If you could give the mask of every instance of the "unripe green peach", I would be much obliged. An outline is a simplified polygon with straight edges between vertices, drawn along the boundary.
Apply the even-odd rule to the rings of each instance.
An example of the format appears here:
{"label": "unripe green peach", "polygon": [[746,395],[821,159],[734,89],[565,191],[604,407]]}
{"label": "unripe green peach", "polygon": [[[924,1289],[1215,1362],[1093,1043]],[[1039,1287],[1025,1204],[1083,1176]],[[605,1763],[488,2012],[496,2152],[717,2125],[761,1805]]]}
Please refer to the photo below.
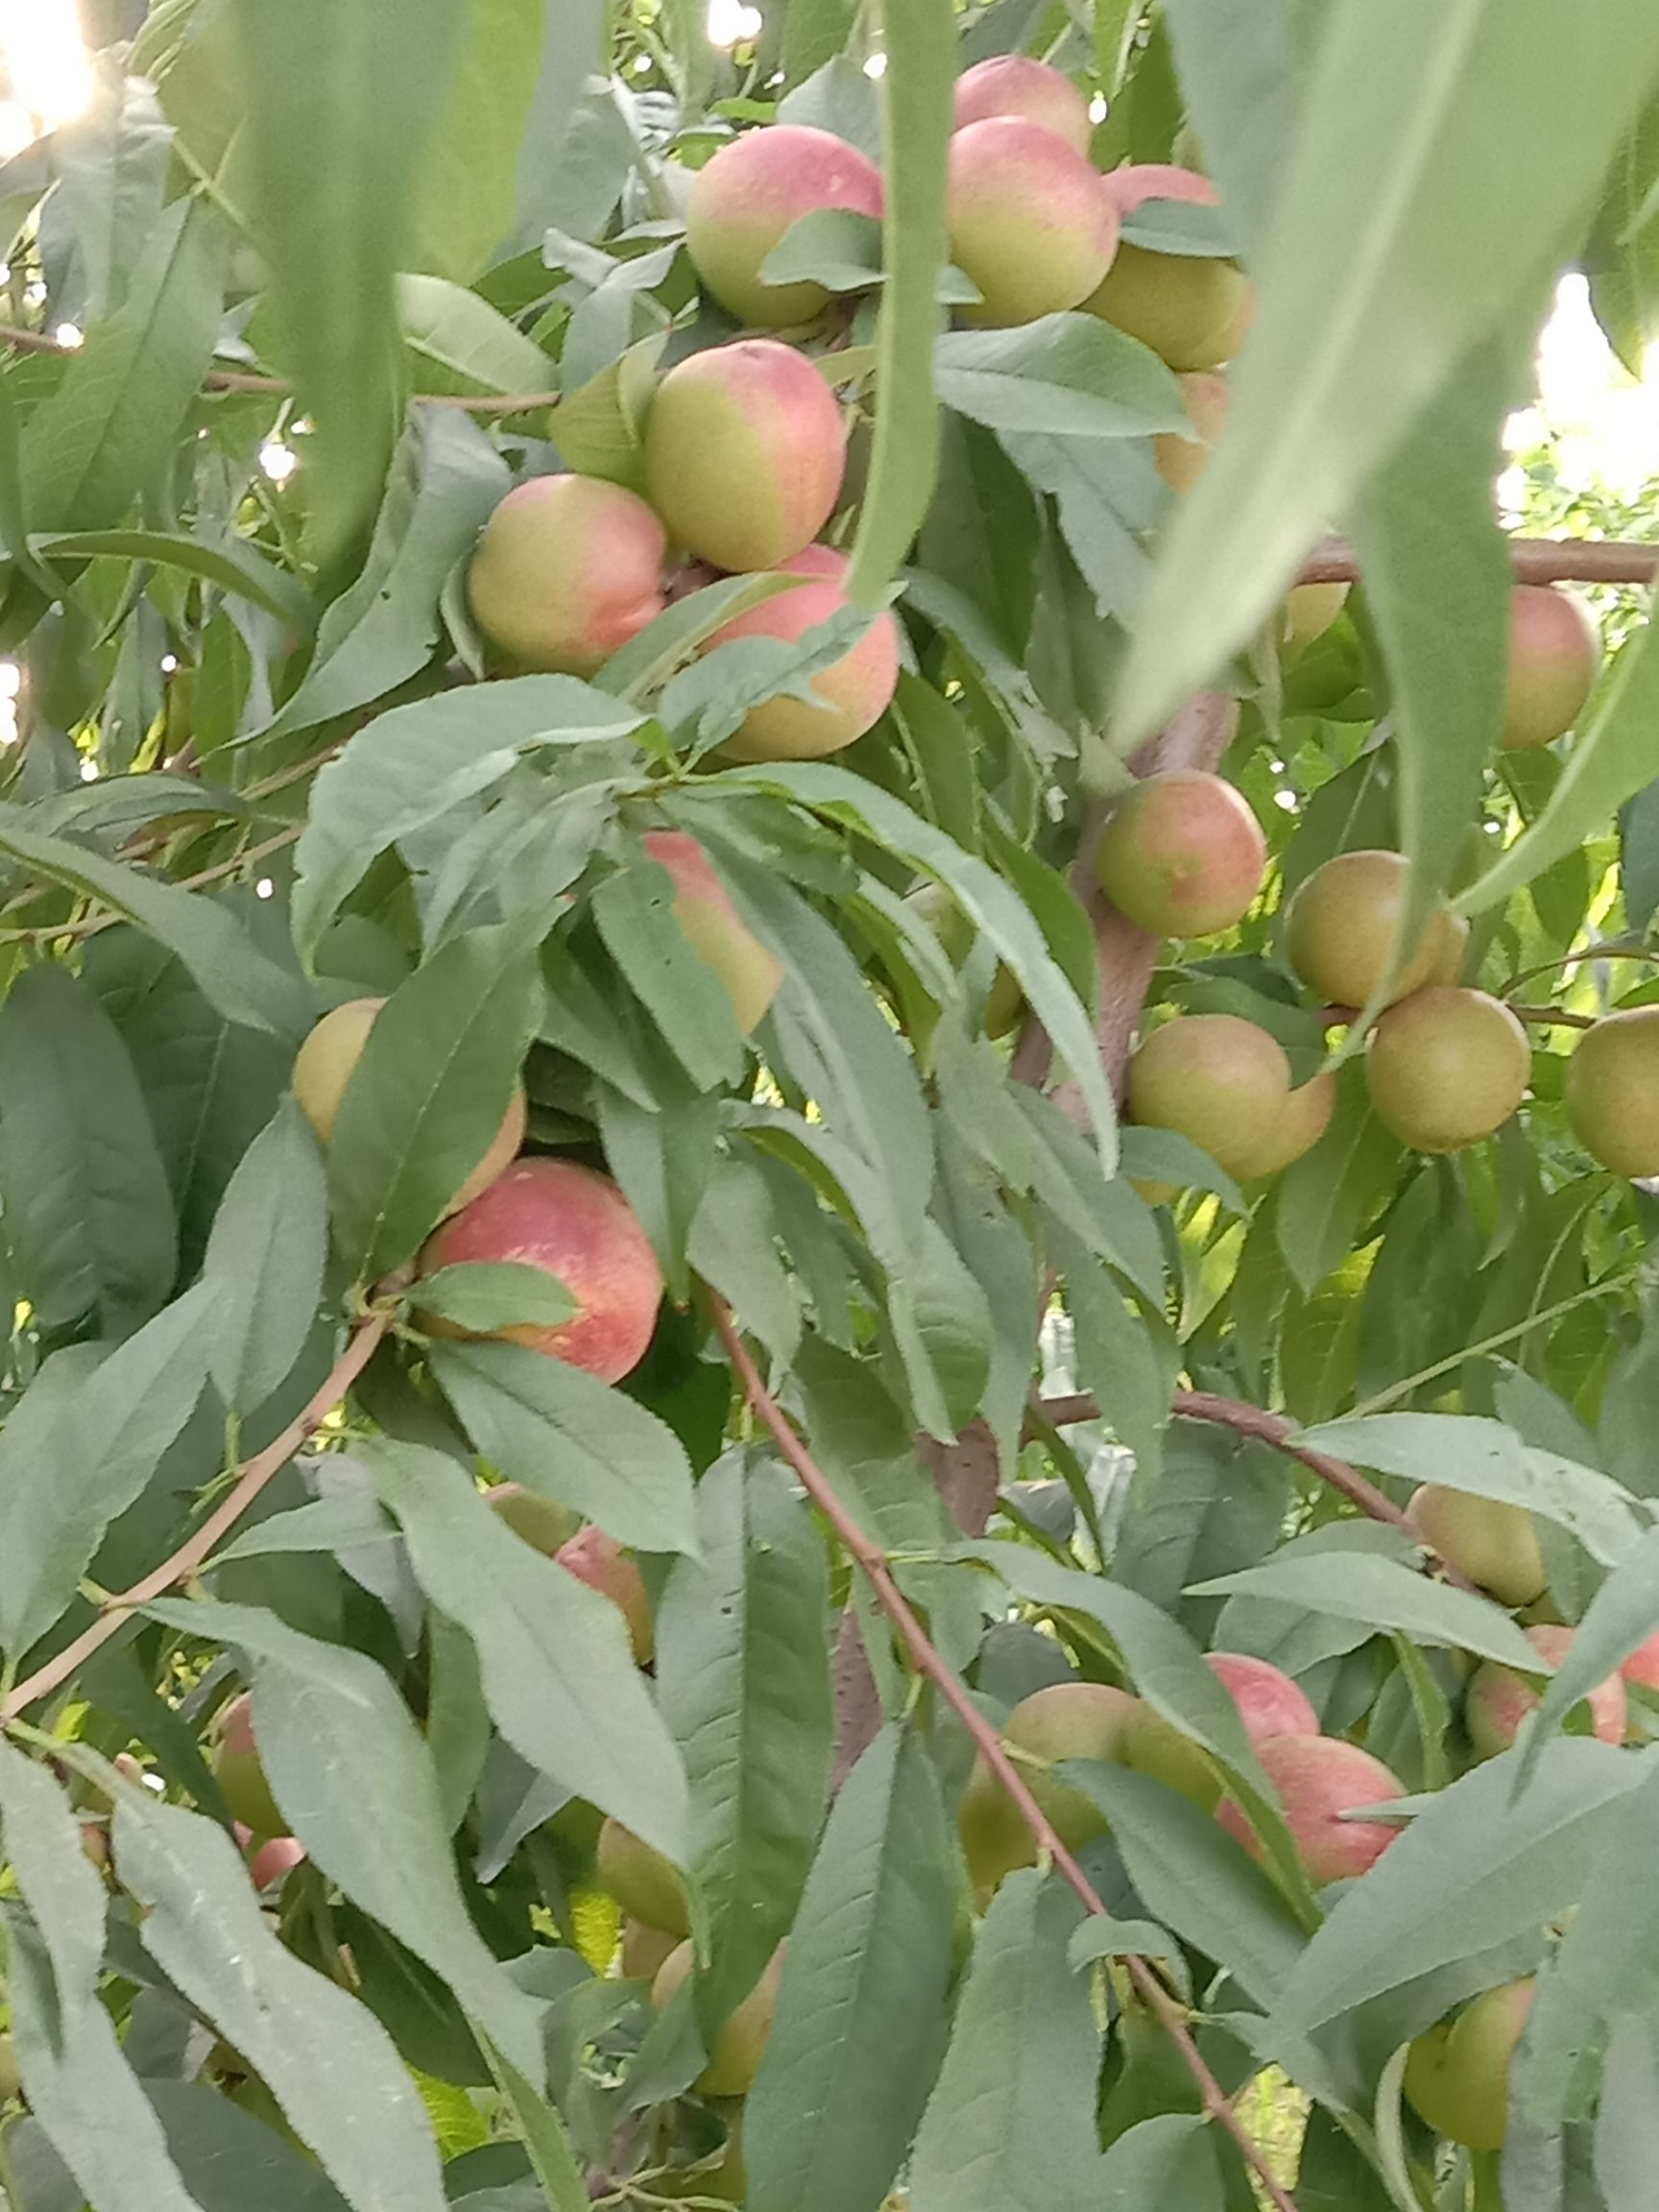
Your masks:
{"label": "unripe green peach", "polygon": [[1508,669],[1501,742],[1507,748],[1529,749],[1545,746],[1566,733],[1576,720],[1589,696],[1601,663],[1601,639],[1593,616],[1581,599],[1551,586],[1517,586],[1512,598]]}
{"label": "unripe green peach", "polygon": [[[1118,1760],[1141,1702],[1125,1691],[1095,1683],[1063,1682],[1034,1693],[1015,1707],[1002,1733],[1006,1744],[1037,1761]],[[959,1822],[970,1877],[977,1892],[988,1892],[1012,1869],[1036,1863],[1037,1847],[1028,1825],[982,1756],[975,1763],[960,1807]],[[1062,1841],[1072,1850],[1105,1830],[1104,1816],[1086,1794],[1055,1781],[1022,1759],[1015,1763]]]}
{"label": "unripe green peach", "polygon": [[1230,414],[1230,390],[1225,377],[1217,373],[1190,373],[1180,376],[1184,404],[1197,438],[1190,439],[1171,432],[1160,433],[1154,440],[1155,462],[1166,482],[1178,493],[1190,490],[1207,469]]}
{"label": "unripe green peach", "polygon": [[[1465,1723],[1472,1746],[1480,1758],[1496,1757],[1513,1744],[1525,1720],[1542,1703],[1542,1693],[1519,1671],[1487,1660],[1475,1671],[1465,1696]],[[1609,1744],[1623,1743],[1627,1726],[1627,1701],[1623,1679],[1617,1672],[1590,1691],[1586,1698],[1595,1739]],[[1523,1631],[1550,1671],[1558,1669],[1573,1647],[1576,1631],[1565,1625],[1535,1624]]]}
{"label": "unripe green peach", "polygon": [[1376,1023],[1369,1042],[1366,1071],[1372,1106],[1386,1127],[1404,1143],[1429,1153],[1452,1152],[1488,1137],[1522,1104],[1530,1076],[1530,1052],[1524,1028],[1509,1008],[1481,991],[1432,985],[1391,1006]]}
{"label": "unripe green peach", "polygon": [[1291,1092],[1289,1063],[1276,1039],[1254,1023],[1232,1015],[1190,1015],[1176,1018],[1147,1035],[1132,1056],[1128,1073],[1128,1101],[1134,1119],[1144,1125],[1173,1129],[1190,1139],[1226,1172],[1241,1180],[1255,1176],[1263,1159],[1270,1159]]}
{"label": "unripe green peach", "polygon": [[481,631],[502,653],[526,669],[590,675],[663,610],[662,571],[667,539],[661,522],[648,503],[621,486],[568,473],[535,478],[507,494],[491,517],[472,558],[468,579],[469,602]]}
{"label": "unripe green peach", "polygon": [[1118,909],[1141,927],[1159,935],[1184,937],[1209,934],[1234,926],[1248,910],[1260,891],[1266,865],[1266,844],[1260,825],[1243,794],[1223,778],[1194,770],[1177,770],[1145,778],[1115,805],[1097,848],[1096,879]]}
{"label": "unripe green peach", "polygon": [[1197,1744],[1170,1723],[1142,1699],[1135,1699],[1136,1709],[1125,1727],[1116,1764],[1155,1779],[1208,1813],[1214,1810],[1222,1791],[1221,1776],[1212,1758]]}
{"label": "unripe green peach", "polygon": [[[1194,372],[1216,370],[1233,357],[1248,326],[1254,298],[1246,277],[1228,261],[1217,258],[1155,252],[1123,241],[1100,283],[1083,302],[1085,308],[1146,345],[1176,371]],[[1137,164],[1112,171],[1103,181],[1120,223],[1147,200],[1176,200],[1214,205],[1220,197],[1209,179],[1171,164]]]}
{"label": "unripe green peach", "polygon": [[1569,1121],[1581,1145],[1603,1166],[1620,1175],[1646,1178],[1659,1175],[1659,1006],[1643,1006],[1608,1015],[1580,1036],[1568,1065],[1565,1094]]}
{"label": "unripe green peach", "polygon": [[785,974],[781,964],[746,926],[702,846],[688,832],[648,831],[641,840],[650,857],[668,872],[675,883],[673,916],[701,960],[719,976],[731,998],[737,1026],[747,1036],[766,1014]]}
{"label": "unripe green peach", "polygon": [[[724,751],[737,760],[813,759],[843,750],[875,725],[892,699],[899,674],[899,632],[892,612],[882,612],[849,653],[811,679],[810,686],[822,707],[784,693],[753,708]],[[847,603],[844,583],[848,567],[846,558],[828,546],[812,545],[782,565],[807,580],[733,618],[713,634],[704,650],[739,638],[767,637],[794,642],[834,616]]]}
{"label": "unripe green peach", "polygon": [[617,1606],[626,1623],[635,1661],[641,1666],[648,1665],[654,1656],[654,1624],[643,1579],[634,1556],[597,1526],[589,1526],[561,1547],[556,1556],[558,1564]]}
{"label": "unripe green peach", "polygon": [[1411,2044],[1403,2081],[1405,2096],[1422,2120],[1436,2132],[1474,2151],[1495,2152],[1503,2148],[1506,2135],[1511,2064],[1531,2007],[1535,1985],[1530,1978],[1483,1992],[1451,2022],[1443,2022]]}
{"label": "unripe green peach", "polygon": [[1089,153],[1093,132],[1088,101],[1081,89],[1059,69],[1021,55],[998,55],[974,64],[957,79],[954,95],[954,127],[959,130],[971,124],[998,116],[1021,116],[1058,134],[1082,156]]}
{"label": "unripe green peach", "polygon": [[1118,217],[1102,180],[1084,156],[1053,132],[1022,116],[1001,115],[970,124],[955,133],[950,151],[948,215],[952,260],[981,293],[981,304],[961,310],[964,320],[985,325],[1013,325],[1080,305],[1106,276],[1117,244]]}
{"label": "unripe green peach", "polygon": [[541,1267],[562,1284],[581,1308],[572,1319],[556,1325],[516,1324],[488,1334],[493,1338],[527,1345],[614,1383],[641,1359],[654,1333],[662,1291],[662,1275],[646,1234],[619,1188],[606,1176],[574,1162],[536,1156],[517,1161],[429,1238],[418,1261],[418,1279],[453,1263],[511,1262]]}
{"label": "unripe green peach", "polygon": [[[306,1036],[296,1059],[293,1081],[296,1097],[324,1145],[331,1142],[340,1107],[384,998],[364,998],[344,1003],[324,1016]],[[457,1190],[446,1211],[457,1212],[489,1188],[517,1156],[523,1142],[527,1120],[527,1100],[521,1086],[517,1088],[499,1131],[481,1161]]]}
{"label": "unripe green peach", "polygon": [[[1341,853],[1316,870],[1298,887],[1286,910],[1285,949],[1300,979],[1323,999],[1338,1007],[1361,1008],[1384,981],[1405,911],[1410,867],[1404,855],[1381,849]],[[1389,1004],[1432,983],[1455,981],[1467,937],[1467,924],[1445,908],[1435,908],[1424,923],[1415,949],[1393,982]]]}
{"label": "unripe green peach", "polygon": [[1286,654],[1293,657],[1326,633],[1341,615],[1350,592],[1348,582],[1296,584],[1287,593],[1282,607],[1280,643]]}
{"label": "unripe green peach", "polygon": [[1255,1746],[1283,1736],[1316,1736],[1320,1733],[1317,1714],[1297,1683],[1274,1665],[1251,1655],[1217,1651],[1207,1654],[1207,1664],[1226,1689],[1238,1709],[1247,1736]]}
{"label": "unripe green peach", "polygon": [[212,1767],[230,1815],[261,1840],[289,1836],[290,1826],[272,1794],[259,1757],[252,1727],[251,1695],[244,1694],[231,1700],[216,1718]]}
{"label": "unripe green peach", "polygon": [[[1352,1820],[1344,1816],[1357,1809],[1389,1802],[1406,1794],[1399,1781],[1382,1763],[1360,1748],[1337,1738],[1286,1735],[1262,1742],[1257,1747],[1261,1765],[1277,1793],[1303,1866],[1315,1887],[1366,1872],[1397,1839],[1401,1831],[1390,1822]],[[1242,1808],[1231,1798],[1219,1808],[1219,1822],[1254,1858],[1263,1857],[1262,1847]]]}
{"label": "unripe green peach", "polygon": [[[746,2095],[757,2073],[774,2022],[784,1950],[779,1946],[755,1987],[717,2032],[708,2064],[695,2085],[705,2096],[738,2097]],[[688,1940],[672,1953],[658,1973],[652,1991],[652,2003],[661,2011],[693,1971],[694,1948]]]}
{"label": "unripe green peach", "polygon": [[[930,881],[907,895],[906,903],[926,920],[952,965],[961,968],[971,953],[976,937],[974,926],[944,885]],[[984,1022],[986,1034],[995,1040],[1005,1036],[1021,1022],[1025,1002],[1016,976],[1004,964],[998,963],[986,1000]]]}
{"label": "unripe green peach", "polygon": [[0,2104],[10,2104],[19,2096],[21,2091],[21,2077],[12,2036],[8,2032],[0,2034]]}
{"label": "unripe green peach", "polygon": [[762,265],[798,219],[822,208],[842,208],[876,218],[883,212],[883,186],[879,172],[860,152],[831,132],[805,126],[776,124],[745,132],[716,153],[693,179],[686,204],[686,247],[704,287],[740,322],[770,330],[809,322],[829,304],[830,295],[816,282],[771,284],[761,278]]}
{"label": "unripe green peach", "polygon": [[634,1921],[682,1939],[689,1934],[688,1909],[683,1881],[671,1862],[610,1816],[601,1829],[596,1849],[596,1872],[601,1885]]}
{"label": "unripe green peach", "polygon": [[757,338],[708,349],[682,361],[663,377],[650,408],[643,441],[649,497],[672,535],[689,552],[726,571],[775,569],[807,546],[830,518],[841,492],[847,439],[839,406],[825,378],[805,356],[776,339]]}
{"label": "unripe green peach", "polygon": [[581,1528],[581,1517],[572,1509],[541,1494],[516,1483],[503,1482],[485,1492],[487,1502],[515,1534],[549,1558]]}
{"label": "unripe green peach", "polygon": [[1436,1484],[1425,1484],[1415,1492],[1405,1509],[1412,1529],[1434,1553],[1508,1607],[1530,1604],[1544,1592],[1547,1580],[1545,1563],[1532,1517],[1523,1507]]}

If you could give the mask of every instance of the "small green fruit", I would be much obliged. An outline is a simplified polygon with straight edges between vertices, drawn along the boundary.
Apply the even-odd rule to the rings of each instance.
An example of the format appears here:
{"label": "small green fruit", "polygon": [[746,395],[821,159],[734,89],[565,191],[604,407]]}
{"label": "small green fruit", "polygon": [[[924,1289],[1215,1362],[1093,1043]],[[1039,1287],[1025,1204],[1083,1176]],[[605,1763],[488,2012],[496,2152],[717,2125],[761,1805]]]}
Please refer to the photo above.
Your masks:
{"label": "small green fruit", "polygon": [[1366,1069],[1369,1094],[1378,1117],[1402,1142],[1428,1153],[1450,1153],[1488,1137],[1512,1116],[1524,1099],[1530,1077],[1531,1056],[1525,1030],[1509,1008],[1481,991],[1432,985],[1396,1003],[1382,1015],[1370,1037]]}
{"label": "small green fruit", "polygon": [[1517,1607],[1532,1603],[1544,1591],[1548,1575],[1532,1517],[1519,1505],[1429,1483],[1414,1493],[1407,1507],[1407,1520],[1432,1551],[1507,1606]]}
{"label": "small green fruit", "polygon": [[517,1536],[549,1558],[581,1529],[581,1517],[572,1509],[517,1483],[500,1483],[485,1493],[487,1500],[498,1516]]}
{"label": "small green fruit", "polygon": [[1403,2084],[1407,2100],[1430,2128],[1473,2151],[1494,2152],[1503,2148],[1506,2134],[1511,2064],[1531,2007],[1535,1984],[1530,1978],[1482,1993],[1450,2023],[1442,2023],[1410,2045]]}
{"label": "small green fruit", "polygon": [[[1128,1693],[1100,1683],[1063,1682],[1034,1693],[1014,1708],[1004,1730],[1004,1743],[1037,1762],[1119,1759],[1127,1734],[1141,1710],[1140,1701]],[[1026,1822],[982,1757],[975,1764],[960,1807],[959,1820],[970,1878],[979,1893],[990,1891],[1010,1871],[1036,1862],[1037,1846]],[[1063,1842],[1073,1850],[1105,1829],[1105,1820],[1095,1804],[1082,1792],[1049,1779],[1038,1767],[1019,1759],[1014,1762]]]}
{"label": "small green fruit", "polygon": [[[717,2032],[707,2067],[695,2084],[704,2095],[714,2097],[742,2097],[748,2093],[759,2067],[775,2018],[784,1950],[780,1944],[755,1987]],[[652,1991],[652,2004],[661,2011],[693,1971],[694,1950],[688,1940],[670,1955],[658,1973]]]}
{"label": "small green fruit", "polygon": [[[1367,1004],[1387,974],[1405,911],[1410,866],[1403,854],[1380,849],[1342,853],[1314,871],[1296,890],[1286,910],[1286,948],[1290,963],[1308,988],[1334,1006],[1358,1009]],[[1389,1004],[1433,983],[1455,982],[1468,926],[1445,908],[1436,908],[1426,920],[1415,947],[1392,983]]]}
{"label": "small green fruit", "polygon": [[1144,1038],[1130,1061],[1127,1097],[1134,1118],[1142,1124],[1168,1128],[1185,1135],[1229,1174],[1241,1181],[1254,1177],[1274,1158],[1292,1092],[1289,1064],[1277,1040],[1254,1023],[1231,1015],[1188,1015],[1167,1022]]}
{"label": "small green fruit", "polygon": [[292,1828],[273,1796],[258,1753],[253,1732],[251,1696],[243,1693],[223,1709],[215,1723],[213,1768],[230,1815],[261,1840],[289,1836]]}
{"label": "small green fruit", "polygon": [[1644,1178],[1659,1176],[1659,1006],[1643,1006],[1608,1015],[1580,1036],[1568,1065],[1565,1094],[1569,1120],[1581,1145],[1603,1166],[1620,1175]]}
{"label": "small green fruit", "polygon": [[[1246,278],[1230,262],[1213,257],[1161,253],[1121,241],[1111,266],[1083,306],[1156,351],[1172,369],[1188,373],[1215,371],[1234,357],[1253,319],[1254,294]],[[1120,222],[1128,219],[1145,201],[1171,200],[1214,205],[1220,198],[1211,180],[1175,164],[1131,164],[1111,172],[1103,181]]]}
{"label": "small green fruit", "polygon": [[608,1816],[600,1832],[596,1851],[596,1872],[601,1885],[634,1921],[682,1939],[689,1934],[688,1909],[683,1882],[672,1863],[615,1820]]}

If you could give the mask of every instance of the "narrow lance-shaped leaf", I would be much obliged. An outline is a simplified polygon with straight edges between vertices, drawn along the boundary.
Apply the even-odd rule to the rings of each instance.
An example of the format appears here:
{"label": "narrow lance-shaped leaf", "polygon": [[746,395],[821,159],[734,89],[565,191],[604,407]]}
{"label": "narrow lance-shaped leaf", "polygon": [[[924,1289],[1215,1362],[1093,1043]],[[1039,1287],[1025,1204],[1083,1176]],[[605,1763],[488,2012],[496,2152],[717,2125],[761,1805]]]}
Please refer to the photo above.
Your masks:
{"label": "narrow lance-shaped leaf", "polygon": [[805,1889],[783,1971],[777,2020],[745,2114],[744,2142],[752,2212],[876,2212],[903,2160],[942,2057],[957,1879],[956,1851],[928,1753],[920,1734],[889,1725],[863,1754],[837,1797]]}
{"label": "narrow lance-shaped leaf", "polygon": [[736,1449],[705,1474],[697,1493],[702,1559],[678,1562],[664,1592],[658,1618],[658,1671],[663,1713],[684,1753],[691,1793],[691,1865],[706,1909],[711,1967],[698,1984],[699,2014],[707,2035],[747,1995],[792,1920],[812,1856],[828,1788],[833,1734],[828,1620],[828,1571],[821,1540],[776,1461]]}
{"label": "narrow lance-shaped leaf", "polygon": [[327,1254],[326,1187],[318,1144],[298,1105],[290,1099],[246,1153],[226,1191],[208,1243],[203,1279],[212,1287],[215,1337],[207,1364],[226,1405],[246,1412],[264,1403],[294,1367],[316,1320]]}

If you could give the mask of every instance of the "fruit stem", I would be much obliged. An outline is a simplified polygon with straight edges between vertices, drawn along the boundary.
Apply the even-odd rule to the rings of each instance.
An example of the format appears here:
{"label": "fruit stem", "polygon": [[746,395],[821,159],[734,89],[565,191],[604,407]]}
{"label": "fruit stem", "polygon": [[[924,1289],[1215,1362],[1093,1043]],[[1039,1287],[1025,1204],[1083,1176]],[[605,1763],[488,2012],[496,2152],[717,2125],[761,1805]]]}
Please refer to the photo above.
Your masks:
{"label": "fruit stem", "polygon": [[[768,1389],[723,1300],[709,1296],[714,1323],[747,1401],[854,1563],[866,1576],[881,1608],[897,1629],[919,1674],[932,1683],[954,1712],[1028,1828],[1036,1843],[1092,1915],[1108,1916],[1106,1906],[1047,1818],[1007,1751],[996,1727],[978,1711],[965,1686],[939,1652],[895,1581],[888,1554],[862,1531]],[[1130,1956],[1123,1961],[1140,1996],[1174,2044],[1199,2090],[1205,2108],[1232,2138],[1276,2212],[1298,2212],[1295,2202],[1273,2174],[1262,2150],[1250,2137],[1194,2041],[1182,2008],[1145,1959]]]}

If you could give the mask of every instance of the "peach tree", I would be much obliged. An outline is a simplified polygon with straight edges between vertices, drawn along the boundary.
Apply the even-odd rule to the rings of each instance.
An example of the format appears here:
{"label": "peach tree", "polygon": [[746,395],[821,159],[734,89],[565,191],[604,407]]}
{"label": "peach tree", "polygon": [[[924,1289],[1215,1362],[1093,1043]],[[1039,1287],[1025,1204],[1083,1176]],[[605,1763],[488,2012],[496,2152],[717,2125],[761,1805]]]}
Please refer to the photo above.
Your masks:
{"label": "peach tree", "polygon": [[12,706],[0,791],[0,2198],[9,2212],[565,2212],[688,2202],[765,2211],[1638,2212],[1659,2163],[1659,1314],[1648,1245],[1659,1224],[1659,497],[1523,536],[1498,504],[1505,420],[1531,399],[1536,337],[1570,269],[1632,371],[1659,335],[1659,16],[1649,0],[162,0],[82,11],[97,52],[90,106],[0,168],[0,645]]}

